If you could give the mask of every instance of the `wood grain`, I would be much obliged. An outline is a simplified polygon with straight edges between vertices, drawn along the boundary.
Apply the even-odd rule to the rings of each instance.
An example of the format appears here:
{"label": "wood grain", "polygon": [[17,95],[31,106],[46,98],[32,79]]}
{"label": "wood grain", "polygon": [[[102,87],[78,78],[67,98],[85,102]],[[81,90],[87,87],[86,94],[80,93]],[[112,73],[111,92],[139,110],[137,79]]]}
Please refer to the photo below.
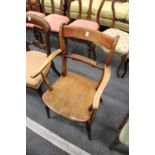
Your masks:
{"label": "wood grain", "polygon": [[96,44],[97,44],[102,47],[103,46],[107,48],[107,49],[111,49],[112,46],[115,39],[116,38],[113,38],[98,31],[92,30],[90,29],[77,27],[64,25],[63,32],[63,36],[69,38],[79,39],[88,41],[93,42]]}
{"label": "wood grain", "polygon": [[68,119],[70,119],[75,121],[84,122],[90,119],[92,112],[88,110],[93,101],[94,96],[96,91],[95,89],[97,85],[97,83],[96,82],[85,77],[77,74],[71,73],[67,73],[67,76],[63,76],[59,78],[53,86],[53,90],[49,90],[45,93],[44,94],[42,98],[45,104],[51,109],[62,116]]}

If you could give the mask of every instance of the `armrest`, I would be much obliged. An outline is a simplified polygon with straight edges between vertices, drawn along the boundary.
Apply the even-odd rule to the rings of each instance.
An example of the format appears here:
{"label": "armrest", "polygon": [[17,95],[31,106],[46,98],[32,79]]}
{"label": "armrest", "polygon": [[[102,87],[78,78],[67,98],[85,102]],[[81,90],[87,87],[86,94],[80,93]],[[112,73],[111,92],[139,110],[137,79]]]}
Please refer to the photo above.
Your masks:
{"label": "armrest", "polygon": [[55,57],[61,53],[62,53],[62,50],[60,49],[57,50],[51,53],[40,67],[33,75],[30,76],[33,78],[37,77],[38,75],[42,73],[42,72],[48,65],[48,64],[52,62]]}
{"label": "armrest", "polygon": [[93,104],[92,108],[94,109],[98,109],[100,101],[100,98],[104,90],[110,79],[111,73],[111,68],[109,66],[105,66],[104,69],[104,75],[100,84],[98,88],[94,97]]}

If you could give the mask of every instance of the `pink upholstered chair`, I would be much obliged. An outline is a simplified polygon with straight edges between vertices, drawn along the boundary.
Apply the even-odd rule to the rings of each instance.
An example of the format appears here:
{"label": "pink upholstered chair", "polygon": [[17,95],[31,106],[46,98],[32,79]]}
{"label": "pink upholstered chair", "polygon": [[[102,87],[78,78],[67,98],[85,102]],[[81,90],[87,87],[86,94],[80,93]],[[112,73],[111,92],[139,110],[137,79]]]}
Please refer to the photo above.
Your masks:
{"label": "pink upholstered chair", "polygon": [[[51,32],[57,35],[57,38],[59,33],[60,27],[63,24],[68,24],[70,21],[70,19],[66,16],[63,15],[64,11],[63,13],[63,0],[58,0],[60,1],[59,5],[60,3],[59,7],[59,11],[56,13],[55,3],[54,0],[50,0],[51,10],[50,14],[49,14],[43,18],[49,23],[49,24],[51,28]],[[44,14],[48,14],[46,12],[45,1],[43,0],[41,0],[42,9]],[[49,10],[48,11],[49,13]]]}
{"label": "pink upholstered chair", "polygon": [[[93,21],[92,18],[92,10],[93,0],[90,0],[89,3],[88,9],[87,12],[87,16],[85,17],[83,17],[83,11],[85,2],[81,0],[68,0],[67,11],[68,17],[71,18],[75,18],[71,16],[73,15],[71,14],[70,14],[72,9],[74,9],[74,4],[72,3],[78,3],[75,1],[78,1],[79,6],[79,10],[78,14],[79,12],[78,18],[80,18],[73,21],[73,22],[68,25],[72,26],[86,28],[93,30],[99,30],[99,20],[98,20],[100,13],[101,10],[99,8],[98,11],[96,18],[96,21]],[[95,45],[89,42],[87,42],[88,50],[94,53],[93,54],[94,59],[96,59],[95,46]],[[104,3],[101,1],[99,1],[99,3]],[[89,58],[91,53],[89,51]]]}

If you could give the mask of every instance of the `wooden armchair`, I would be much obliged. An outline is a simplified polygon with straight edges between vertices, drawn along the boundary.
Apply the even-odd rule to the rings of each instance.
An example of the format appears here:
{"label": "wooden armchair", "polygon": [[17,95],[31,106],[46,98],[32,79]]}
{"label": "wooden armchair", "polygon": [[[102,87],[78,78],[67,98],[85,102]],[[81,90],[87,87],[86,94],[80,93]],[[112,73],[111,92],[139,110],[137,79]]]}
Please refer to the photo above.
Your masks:
{"label": "wooden armchair", "polygon": [[[50,29],[49,25],[43,18],[33,15],[27,14],[26,17],[26,22],[33,24],[37,26],[36,28],[40,27],[44,33],[45,39],[45,44],[40,44],[42,43],[35,41],[37,40],[30,42],[26,42],[27,49],[26,56],[26,86],[31,88],[36,89],[40,92],[40,89],[39,89],[43,81],[43,79],[41,76],[35,77],[37,78],[32,78],[31,76],[36,70],[46,59],[49,54],[50,54],[53,55],[56,53],[52,52],[52,54],[51,54],[50,45],[49,37]],[[50,63],[44,68],[43,72],[43,76],[46,76],[48,73],[51,65],[52,67],[52,68],[59,76],[60,74],[57,70],[53,62],[51,63]],[[29,45],[31,45],[31,44],[41,48],[45,49],[45,53],[38,51],[31,50],[29,49]]]}
{"label": "wooden armchair", "polygon": [[[49,89],[43,94],[42,99],[45,104],[48,118],[50,117],[50,109],[63,117],[73,121],[85,123],[89,139],[91,139],[91,126],[97,110],[99,108],[100,98],[110,78],[111,70],[109,65],[111,61],[118,39],[118,37],[114,38],[105,35],[100,32],[85,28],[74,27],[72,26],[65,25],[60,28],[59,40],[60,38],[60,45],[62,56],[62,76],[52,85],[43,75],[43,71],[54,59],[53,55],[50,55],[42,65],[36,72],[32,77],[35,78],[41,74]],[[99,66],[96,62],[86,57],[76,54],[69,54],[66,47],[65,40],[67,38],[72,38],[91,41],[96,43],[102,47],[104,46],[110,50],[110,52],[106,60],[104,67]],[[94,81],[81,75],[70,72],[68,72],[67,63],[68,59],[76,60],[89,65],[95,68],[100,70],[102,74],[101,75],[99,82]]]}

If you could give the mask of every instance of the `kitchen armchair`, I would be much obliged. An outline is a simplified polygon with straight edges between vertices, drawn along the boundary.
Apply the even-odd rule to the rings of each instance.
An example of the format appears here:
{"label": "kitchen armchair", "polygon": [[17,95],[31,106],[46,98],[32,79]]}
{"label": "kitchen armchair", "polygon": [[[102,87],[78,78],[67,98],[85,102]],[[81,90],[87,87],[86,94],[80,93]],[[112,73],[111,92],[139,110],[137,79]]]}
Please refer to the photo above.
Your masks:
{"label": "kitchen armchair", "polygon": [[[49,89],[43,94],[42,99],[45,104],[46,109],[48,118],[50,117],[50,109],[65,118],[74,121],[78,122],[85,123],[89,139],[91,139],[91,126],[98,108],[99,108],[100,98],[110,78],[111,73],[110,64],[116,45],[118,41],[118,37],[114,38],[107,36],[100,32],[89,29],[64,25],[60,29],[59,40],[60,38],[60,46],[62,57],[62,74],[60,78],[52,85],[43,75],[43,71],[53,60],[52,54],[47,58],[40,68],[39,67],[31,77],[35,78],[41,74]],[[104,46],[111,50],[106,60],[104,67],[97,65],[96,61],[90,59],[86,57],[76,54],[69,54],[67,50],[65,40],[67,38],[72,38],[91,41],[96,43],[102,47]],[[84,76],[72,72],[68,72],[67,63],[69,58],[70,59],[85,63],[101,71],[101,76],[98,82],[90,79]]]}

